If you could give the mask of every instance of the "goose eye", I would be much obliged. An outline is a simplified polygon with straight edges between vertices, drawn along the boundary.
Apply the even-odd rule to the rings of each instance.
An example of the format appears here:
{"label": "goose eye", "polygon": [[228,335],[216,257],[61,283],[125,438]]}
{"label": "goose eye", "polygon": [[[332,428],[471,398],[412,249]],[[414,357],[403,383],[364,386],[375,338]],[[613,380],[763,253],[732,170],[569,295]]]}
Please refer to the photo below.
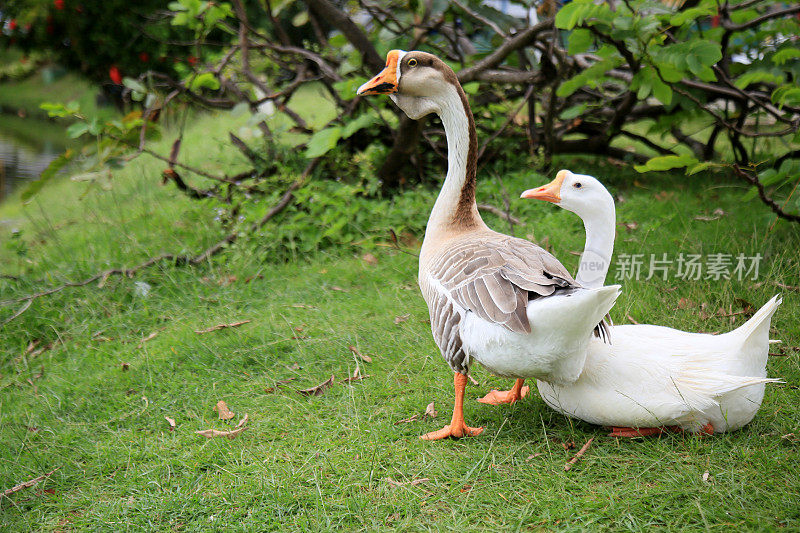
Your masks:
{"label": "goose eye", "polygon": [[416,59],[412,58],[408,60],[408,65],[409,67],[413,67],[417,66],[418,62]]}
{"label": "goose eye", "polygon": [[583,185],[579,182],[577,182],[573,184],[573,187],[576,188],[581,188],[582,186]]}

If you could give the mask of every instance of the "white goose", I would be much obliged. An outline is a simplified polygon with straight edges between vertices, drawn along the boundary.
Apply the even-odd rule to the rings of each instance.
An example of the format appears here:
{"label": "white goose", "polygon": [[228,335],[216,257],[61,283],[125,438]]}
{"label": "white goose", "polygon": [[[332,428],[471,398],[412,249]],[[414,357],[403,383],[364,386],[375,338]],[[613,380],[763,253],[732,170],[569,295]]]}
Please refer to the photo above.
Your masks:
{"label": "white goose", "polygon": [[619,286],[583,290],[554,256],[528,241],[491,231],[480,218],[475,201],[477,142],[474,120],[465,94],[451,68],[429,53],[394,50],[388,53],[386,69],[358,89],[357,94],[390,94],[393,101],[413,120],[434,112],[442,119],[448,143],[448,166],[447,175],[428,222],[419,262],[419,284],[429,309],[433,336],[442,354],[454,371],[455,403],[451,424],[420,437],[429,440],[480,434],[484,429],[466,426],[463,415],[463,398],[469,365],[474,359],[496,374],[519,378],[510,393],[496,393],[502,401],[514,401],[523,395],[522,379],[536,376],[560,384],[576,380],[582,369],[591,332],[613,305],[619,293]]}
{"label": "white goose", "polygon": [[[761,404],[766,383],[780,381],[766,377],[770,320],[782,300],[776,295],[740,328],[722,335],[698,334],[652,325],[617,325],[610,329],[611,345],[592,338],[582,375],[574,383],[563,385],[538,381],[539,392],[549,406],[562,413],[588,422],[613,428],[612,436],[631,437],[661,433],[665,428],[708,433],[731,431],[740,428],[752,420]],[[602,184],[593,177],[562,170],[550,184],[523,192],[522,197],[548,201],[577,214],[585,222],[586,242],[576,279],[589,287],[603,285],[610,262],[616,225],[614,200]]]}

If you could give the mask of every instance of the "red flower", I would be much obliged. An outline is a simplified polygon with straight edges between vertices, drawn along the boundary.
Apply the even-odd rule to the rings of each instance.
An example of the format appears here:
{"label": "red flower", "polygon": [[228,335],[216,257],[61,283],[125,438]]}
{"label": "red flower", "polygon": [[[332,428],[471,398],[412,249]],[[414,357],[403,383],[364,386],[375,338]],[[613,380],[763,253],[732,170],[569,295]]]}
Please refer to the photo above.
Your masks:
{"label": "red flower", "polygon": [[197,63],[197,58],[194,56],[188,56],[187,59],[187,63],[192,66],[195,66]]}
{"label": "red flower", "polygon": [[17,29],[18,25],[15,19],[11,19],[9,22],[8,26],[11,31],[13,31]]}
{"label": "red flower", "polygon": [[149,60],[149,54],[146,52],[140,52],[139,54],[139,58],[141,62],[148,62]]}
{"label": "red flower", "polygon": [[122,77],[120,71],[116,65],[112,65],[109,70],[109,77],[115,84],[120,85],[122,84]]}
{"label": "red flower", "polygon": [[63,10],[64,8],[65,3],[64,0],[54,0],[53,4],[57,10]]}
{"label": "red flower", "polygon": [[716,28],[720,26],[720,15],[716,15],[711,18],[711,24],[712,28]]}

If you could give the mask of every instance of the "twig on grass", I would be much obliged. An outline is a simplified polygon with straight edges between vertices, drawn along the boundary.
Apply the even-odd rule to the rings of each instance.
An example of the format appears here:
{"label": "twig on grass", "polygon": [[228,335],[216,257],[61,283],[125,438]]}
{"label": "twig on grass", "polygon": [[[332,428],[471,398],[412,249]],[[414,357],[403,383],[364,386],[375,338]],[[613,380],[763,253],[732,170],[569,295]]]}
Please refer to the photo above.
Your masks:
{"label": "twig on grass", "polygon": [[16,312],[10,317],[2,322],[0,326],[4,326],[18,317],[26,311],[32,304],[32,300],[27,300],[20,309]]}
{"label": "twig on grass", "polygon": [[580,459],[586,452],[592,444],[594,438],[592,437],[586,442],[576,454],[576,455],[567,462],[564,467],[564,471],[569,471],[575,463],[577,463]]}
{"label": "twig on grass", "polygon": [[[57,287],[34,293],[18,298],[0,301],[0,306],[16,303],[27,302],[59,292],[69,287],[81,287],[100,280],[99,286],[102,287],[111,276],[120,275],[131,277],[140,270],[144,269],[164,261],[171,261],[178,265],[190,264],[195,265],[201,264],[224,249],[239,238],[243,234],[235,230],[213,245],[197,255],[181,255],[166,253],[155,256],[132,268],[113,268],[102,271],[82,281],[65,283]],[[281,198],[261,219],[250,226],[249,233],[253,233],[262,227],[272,218],[284,210],[294,199],[294,191],[304,185],[310,175],[319,163],[320,157],[310,161],[299,178],[289,186]],[[22,310],[1,324],[4,325],[21,315],[27,308],[23,306]]]}
{"label": "twig on grass", "polygon": [[201,330],[195,330],[195,334],[203,334],[222,329],[239,327],[240,326],[251,322],[251,320],[245,320],[231,323],[223,323]]}
{"label": "twig on grass", "polygon": [[8,497],[12,494],[17,492],[23,489],[31,487],[35,485],[39,482],[47,478],[57,471],[61,467],[59,467],[47,473],[25,482],[19,484],[4,491],[0,494],[0,498],[4,497]]}

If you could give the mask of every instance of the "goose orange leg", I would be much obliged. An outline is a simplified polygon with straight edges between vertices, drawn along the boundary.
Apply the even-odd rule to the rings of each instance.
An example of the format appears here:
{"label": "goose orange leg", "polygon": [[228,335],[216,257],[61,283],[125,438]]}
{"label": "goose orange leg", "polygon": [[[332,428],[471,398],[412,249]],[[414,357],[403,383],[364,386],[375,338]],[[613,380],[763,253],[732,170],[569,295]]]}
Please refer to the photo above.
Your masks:
{"label": "goose orange leg", "polygon": [[464,421],[463,410],[463,402],[465,389],[467,381],[467,376],[456,372],[454,379],[455,401],[451,423],[445,426],[440,430],[428,433],[419,437],[424,440],[440,440],[448,437],[459,438],[467,436],[476,436],[480,434],[485,430],[481,427],[475,428],[467,426]]}
{"label": "goose orange leg", "polygon": [[503,391],[493,390],[482,398],[477,399],[482,403],[494,405],[507,404],[512,404],[526,396],[528,393],[530,388],[527,386],[523,386],[524,379],[517,379],[513,387],[507,391]]}

